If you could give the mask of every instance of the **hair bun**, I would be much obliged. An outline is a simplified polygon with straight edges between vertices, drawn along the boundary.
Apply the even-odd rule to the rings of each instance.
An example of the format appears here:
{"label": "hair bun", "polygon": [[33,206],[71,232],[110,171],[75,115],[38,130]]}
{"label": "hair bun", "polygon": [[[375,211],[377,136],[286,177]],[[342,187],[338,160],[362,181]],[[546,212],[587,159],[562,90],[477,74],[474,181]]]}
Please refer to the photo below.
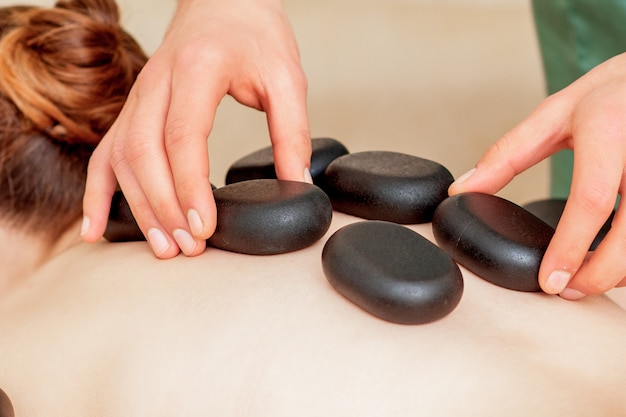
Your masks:
{"label": "hair bun", "polygon": [[55,8],[32,8],[18,12],[19,18],[14,19],[15,27],[6,33],[0,41],[0,89],[16,106],[35,128],[58,140],[71,143],[97,144],[117,116],[138,73],[145,62],[146,56],[136,42],[118,25],[119,13],[113,0],[75,0],[71,1],[59,1]]}
{"label": "hair bun", "polygon": [[114,1],[106,0],[61,0],[56,3],[55,8],[72,10],[90,17],[94,20],[107,25],[119,25],[119,10],[116,3]]}

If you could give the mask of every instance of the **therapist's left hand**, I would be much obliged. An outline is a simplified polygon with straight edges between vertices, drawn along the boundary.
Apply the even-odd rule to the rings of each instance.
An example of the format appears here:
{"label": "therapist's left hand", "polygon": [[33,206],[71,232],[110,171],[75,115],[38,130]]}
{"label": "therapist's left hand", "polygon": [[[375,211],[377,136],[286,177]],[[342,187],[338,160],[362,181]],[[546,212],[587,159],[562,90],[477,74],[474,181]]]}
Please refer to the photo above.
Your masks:
{"label": "therapist's left hand", "polygon": [[570,195],[558,226],[543,259],[539,273],[539,283],[544,291],[570,300],[579,299],[587,295],[603,293],[614,287],[626,286],[626,209],[623,203],[618,207],[610,231],[596,250],[589,253],[588,248],[614,208],[618,193],[622,194],[626,185],[626,54],[622,54],[603,63],[564,89],[545,99],[529,117],[491,146],[472,171],[458,179],[450,188],[450,195],[472,191],[495,193],[507,184],[518,174],[558,151],[567,148],[574,149],[574,167]]}

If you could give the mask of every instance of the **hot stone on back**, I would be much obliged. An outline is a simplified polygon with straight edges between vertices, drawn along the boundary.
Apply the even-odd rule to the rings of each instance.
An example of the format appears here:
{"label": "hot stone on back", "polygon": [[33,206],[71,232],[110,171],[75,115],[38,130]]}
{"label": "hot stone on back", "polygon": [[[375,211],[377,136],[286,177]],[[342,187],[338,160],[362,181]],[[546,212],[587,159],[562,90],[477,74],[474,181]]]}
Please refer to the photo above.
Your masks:
{"label": "hot stone on back", "polygon": [[493,195],[478,193],[465,193],[450,197],[441,203],[435,212],[432,224],[434,236],[439,246],[451,255],[459,263],[486,280],[505,288],[521,291],[539,291],[538,274],[542,259],[555,230],[543,221],[521,207],[509,201]]}
{"label": "hot stone on back", "polygon": [[384,320],[401,324],[424,324],[440,319],[454,310],[460,301],[463,291],[463,280],[459,268],[449,256],[435,245],[412,230],[395,223],[379,221],[363,221],[343,227],[333,234],[325,244],[322,255],[323,270],[328,280],[335,289],[345,297],[369,313]]}
{"label": "hot stone on back", "polygon": [[[237,182],[254,179],[276,179],[275,167],[273,156],[272,147],[266,147],[250,154],[238,160],[230,166],[226,176],[225,184],[231,184]],[[328,165],[335,159],[341,156],[349,153],[347,148],[340,142],[331,138],[314,138],[311,140],[312,152],[309,172],[310,171],[314,184],[320,185],[320,179]]]}
{"label": "hot stone on back", "polygon": [[332,218],[332,206],[326,194],[317,186],[303,182],[285,181],[273,179],[260,179],[239,182],[216,189],[214,195],[217,207],[217,225],[215,233],[208,241],[209,245],[222,249],[251,255],[269,255],[290,252],[309,246],[321,238],[329,228]]}
{"label": "hot stone on back", "polygon": [[322,187],[329,196],[335,209],[353,215],[367,219],[389,221],[402,224],[410,224],[430,222],[437,205],[447,197],[447,190],[454,178],[447,169],[436,162],[410,155],[395,152],[379,151],[370,151],[349,154],[338,158],[329,165],[323,177]]}

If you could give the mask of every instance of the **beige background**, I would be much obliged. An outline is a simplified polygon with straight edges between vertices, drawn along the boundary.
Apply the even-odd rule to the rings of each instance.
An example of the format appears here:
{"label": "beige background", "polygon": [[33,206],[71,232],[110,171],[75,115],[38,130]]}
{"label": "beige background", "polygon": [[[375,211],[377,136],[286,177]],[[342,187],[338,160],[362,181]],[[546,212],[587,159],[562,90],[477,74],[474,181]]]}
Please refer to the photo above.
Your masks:
{"label": "beige background", "polygon": [[[309,112],[313,137],[328,136],[341,140],[352,151],[375,150],[395,150],[435,160],[445,165],[457,177],[472,167],[488,146],[525,117],[545,95],[529,0],[285,0],[284,4],[299,42],[304,67],[309,79]],[[223,185],[226,170],[233,161],[247,153],[269,144],[264,114],[242,107],[227,97],[220,107],[214,131],[210,138],[212,183]],[[150,54],[158,46],[175,6],[175,0],[119,0],[125,24]],[[518,178],[500,194],[520,204],[548,195],[547,164],[543,163]],[[0,5],[23,3],[52,6],[53,1],[33,0],[20,2],[0,0]]]}

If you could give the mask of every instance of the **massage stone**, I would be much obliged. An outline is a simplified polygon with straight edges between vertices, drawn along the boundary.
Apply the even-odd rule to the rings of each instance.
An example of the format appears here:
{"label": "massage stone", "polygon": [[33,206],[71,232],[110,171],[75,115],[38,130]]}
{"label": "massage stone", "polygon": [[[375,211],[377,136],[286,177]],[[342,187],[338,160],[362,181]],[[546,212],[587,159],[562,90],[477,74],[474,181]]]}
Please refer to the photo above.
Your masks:
{"label": "massage stone", "polygon": [[369,313],[384,320],[401,324],[425,324],[442,318],[454,310],[460,301],[463,291],[463,280],[459,267],[446,253],[429,241],[410,229],[395,223],[380,221],[361,221],[341,228],[331,236],[325,245],[322,254],[322,262],[323,270],[330,284],[342,295]]}
{"label": "massage stone", "polygon": [[[257,179],[276,179],[272,147],[266,147],[244,157],[234,163],[227,172],[225,183],[230,184],[246,180]],[[311,141],[312,151],[310,167],[310,171],[314,184],[319,185],[319,181],[327,166],[335,159],[343,155],[348,154],[348,150],[343,144],[336,140],[331,138],[313,138]]]}
{"label": "massage stone", "polygon": [[388,221],[403,224],[425,223],[431,221],[435,209],[439,203],[447,197],[447,190],[454,178],[447,169],[438,163],[418,157],[400,153],[383,151],[370,151],[349,154],[339,157],[330,164],[324,174],[322,187],[329,196],[336,210],[367,219]]}
{"label": "massage stone", "polygon": [[440,247],[450,254],[456,261],[484,279],[505,288],[521,291],[540,291],[538,280],[538,271],[545,252],[555,230],[542,220],[516,204],[496,196],[478,193],[465,193],[450,197],[441,203],[434,214],[432,225],[435,238]]}
{"label": "massage stone", "polygon": [[1,389],[0,390],[0,417],[14,417],[14,410],[11,402],[7,394]]}
{"label": "massage stone", "polygon": [[230,184],[215,190],[214,195],[217,207],[217,225],[215,233],[208,241],[210,245],[222,249],[251,255],[269,255],[290,252],[309,246],[321,238],[329,228],[332,218],[332,206],[326,194],[317,186],[303,182],[285,181],[273,179],[256,179]]}
{"label": "massage stone", "polygon": [[121,191],[116,191],[113,196],[107,226],[104,233],[104,238],[111,242],[145,241],[146,240],[141,230],[137,224],[131,211],[128,203]]}
{"label": "massage stone", "polygon": [[[524,208],[538,217],[554,228],[556,228],[566,204],[567,199],[544,199],[529,203],[523,206]],[[613,211],[596,236],[590,247],[591,251],[595,250],[610,230],[613,219],[615,215],[615,211]]]}

